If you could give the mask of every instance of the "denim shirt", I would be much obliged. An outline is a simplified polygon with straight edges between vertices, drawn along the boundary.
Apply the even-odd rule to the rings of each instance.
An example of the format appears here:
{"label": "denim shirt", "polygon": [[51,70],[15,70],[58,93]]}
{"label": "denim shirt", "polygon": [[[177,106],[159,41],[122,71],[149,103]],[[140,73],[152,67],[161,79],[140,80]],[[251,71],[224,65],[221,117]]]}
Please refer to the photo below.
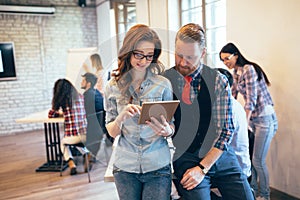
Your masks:
{"label": "denim shirt", "polygon": [[[116,167],[123,171],[135,173],[145,173],[159,169],[169,164],[171,159],[170,152],[167,141],[164,137],[156,135],[154,131],[147,125],[139,125],[138,122],[139,115],[138,114],[133,117],[124,121],[121,130],[121,132],[118,144],[114,151],[116,151],[114,165]],[[163,76],[147,73],[145,80],[142,83],[139,91],[134,91],[131,85],[129,89],[133,99],[131,103],[141,105],[142,102],[149,102],[158,101],[173,100],[173,96],[172,87],[170,81]],[[115,79],[111,79],[106,87],[104,105],[106,112],[106,123],[108,123],[115,120],[119,113],[129,104],[130,98],[121,94],[116,82]]]}

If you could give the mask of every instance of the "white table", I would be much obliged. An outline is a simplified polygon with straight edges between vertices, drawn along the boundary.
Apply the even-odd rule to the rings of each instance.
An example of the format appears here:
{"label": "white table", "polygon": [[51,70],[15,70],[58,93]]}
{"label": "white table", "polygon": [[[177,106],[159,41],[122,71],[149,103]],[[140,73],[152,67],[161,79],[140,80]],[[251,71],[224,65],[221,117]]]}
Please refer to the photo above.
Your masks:
{"label": "white table", "polygon": [[[60,123],[64,123],[64,119],[63,117],[53,118],[48,118],[48,111],[50,110],[45,110],[43,111],[31,114],[23,118],[17,119],[16,122],[19,123],[43,123],[44,125],[45,144],[46,150],[46,163],[36,169],[36,172],[49,172],[47,171],[59,172],[61,168],[61,162],[63,162],[62,157],[62,155],[60,151],[60,138],[59,125]],[[67,167],[67,163],[64,163],[63,168],[63,170]]]}

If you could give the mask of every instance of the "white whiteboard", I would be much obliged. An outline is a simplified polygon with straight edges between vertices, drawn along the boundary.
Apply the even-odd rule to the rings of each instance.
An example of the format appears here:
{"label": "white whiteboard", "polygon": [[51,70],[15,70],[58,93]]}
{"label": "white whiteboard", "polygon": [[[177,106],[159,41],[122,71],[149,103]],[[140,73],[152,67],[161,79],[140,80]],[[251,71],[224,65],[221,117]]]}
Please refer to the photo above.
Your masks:
{"label": "white whiteboard", "polygon": [[87,48],[69,49],[68,52],[67,64],[66,75],[66,79],[68,79],[76,88],[80,93],[80,91],[81,75],[85,74],[82,68],[83,63],[88,59],[89,59],[89,56],[94,53],[97,53],[97,48],[95,47],[89,47],[91,48]]}
{"label": "white whiteboard", "polygon": [[0,72],[4,72],[4,70],[2,60],[2,54],[0,49]]}

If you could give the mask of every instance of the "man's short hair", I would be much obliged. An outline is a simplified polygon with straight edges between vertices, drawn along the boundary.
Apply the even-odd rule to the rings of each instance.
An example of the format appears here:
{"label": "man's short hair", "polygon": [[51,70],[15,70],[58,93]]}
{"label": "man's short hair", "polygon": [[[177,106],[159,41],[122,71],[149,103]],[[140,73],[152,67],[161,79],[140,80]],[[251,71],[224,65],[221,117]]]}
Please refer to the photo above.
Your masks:
{"label": "man's short hair", "polygon": [[95,74],[87,72],[87,74],[86,72],[83,76],[82,74],[82,77],[85,77],[86,81],[86,82],[90,82],[91,83],[91,87],[93,88],[97,82],[97,76]]}
{"label": "man's short hair", "polygon": [[190,43],[188,42],[194,43],[194,42],[198,43],[201,48],[205,48],[206,44],[205,32],[203,28],[198,24],[194,23],[188,23],[180,28],[176,35],[175,42],[179,39],[184,42],[186,43]]}

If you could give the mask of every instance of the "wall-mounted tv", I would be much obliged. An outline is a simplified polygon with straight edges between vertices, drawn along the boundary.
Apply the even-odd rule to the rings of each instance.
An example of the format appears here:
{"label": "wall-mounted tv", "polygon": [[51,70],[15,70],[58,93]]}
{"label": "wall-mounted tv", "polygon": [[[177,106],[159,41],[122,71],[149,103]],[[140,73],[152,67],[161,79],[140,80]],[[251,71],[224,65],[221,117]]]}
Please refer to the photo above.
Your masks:
{"label": "wall-mounted tv", "polygon": [[14,47],[14,43],[12,42],[0,42],[0,81],[3,80],[15,80],[16,78],[16,69],[15,62]]}

